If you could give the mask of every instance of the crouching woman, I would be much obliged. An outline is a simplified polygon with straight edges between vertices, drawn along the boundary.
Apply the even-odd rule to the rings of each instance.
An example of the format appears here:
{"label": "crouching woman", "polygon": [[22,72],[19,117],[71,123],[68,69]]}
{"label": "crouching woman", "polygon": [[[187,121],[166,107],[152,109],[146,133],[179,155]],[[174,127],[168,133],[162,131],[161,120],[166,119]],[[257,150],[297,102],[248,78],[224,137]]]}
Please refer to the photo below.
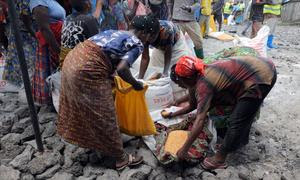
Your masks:
{"label": "crouching woman", "polygon": [[234,109],[230,117],[228,124],[228,129],[226,133],[225,138],[218,152],[212,157],[208,157],[203,161],[202,166],[206,169],[211,169],[226,168],[225,160],[229,153],[248,143],[250,129],[252,125],[255,115],[264,99],[268,94],[276,82],[276,70],[274,64],[268,59],[246,56],[243,57],[233,57],[226,61],[220,60],[214,63],[206,65],[199,59],[187,57],[183,57],[171,68],[171,79],[180,86],[189,90],[189,104],[182,109],[176,112],[167,114],[164,118],[171,118],[188,113],[197,108],[197,116],[191,134],[185,144],[177,153],[178,158],[183,160],[187,157],[187,153],[190,147],[198,136],[202,129],[207,116],[207,112],[212,108],[219,105],[233,105]]}

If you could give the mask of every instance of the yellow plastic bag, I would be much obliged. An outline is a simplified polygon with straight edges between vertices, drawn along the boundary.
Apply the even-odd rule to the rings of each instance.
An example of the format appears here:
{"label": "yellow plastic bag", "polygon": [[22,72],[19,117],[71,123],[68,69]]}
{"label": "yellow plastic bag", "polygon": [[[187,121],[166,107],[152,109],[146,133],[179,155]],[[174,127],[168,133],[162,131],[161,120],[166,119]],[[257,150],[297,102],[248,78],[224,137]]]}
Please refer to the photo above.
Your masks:
{"label": "yellow plastic bag", "polygon": [[156,134],[156,129],[153,121],[149,113],[147,105],[145,99],[145,93],[148,87],[147,85],[142,91],[135,91],[132,86],[120,78],[121,77],[116,76],[115,79],[116,89],[115,104],[117,117],[119,124],[120,129],[123,133],[134,136],[143,136]]}

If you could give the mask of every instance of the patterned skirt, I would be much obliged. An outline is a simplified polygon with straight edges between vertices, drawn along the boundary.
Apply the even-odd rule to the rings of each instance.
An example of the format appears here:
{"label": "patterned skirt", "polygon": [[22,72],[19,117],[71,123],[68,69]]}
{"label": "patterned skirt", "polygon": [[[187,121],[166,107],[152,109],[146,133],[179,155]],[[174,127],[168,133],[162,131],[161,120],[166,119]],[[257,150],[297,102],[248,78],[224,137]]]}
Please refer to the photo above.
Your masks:
{"label": "patterned skirt", "polygon": [[[9,38],[9,43],[5,64],[3,75],[3,79],[6,80],[11,83],[18,86],[21,86],[23,82],[22,77],[17,50],[15,44],[15,38],[13,34],[14,33],[10,33]],[[36,55],[35,53],[36,49],[36,42],[34,38],[28,33],[24,32],[21,32],[21,36],[23,43],[23,47],[26,61],[29,75],[30,77],[33,75],[34,69],[34,62]]]}
{"label": "patterned skirt", "polygon": [[116,157],[120,157],[124,154],[119,127],[117,122],[110,78],[112,72],[112,68],[111,64],[99,47],[91,41],[87,40],[84,42],[79,44],[66,56],[62,70],[60,103],[59,108],[58,133],[67,141],[73,144],[79,145],[80,147],[92,149],[109,156]]}

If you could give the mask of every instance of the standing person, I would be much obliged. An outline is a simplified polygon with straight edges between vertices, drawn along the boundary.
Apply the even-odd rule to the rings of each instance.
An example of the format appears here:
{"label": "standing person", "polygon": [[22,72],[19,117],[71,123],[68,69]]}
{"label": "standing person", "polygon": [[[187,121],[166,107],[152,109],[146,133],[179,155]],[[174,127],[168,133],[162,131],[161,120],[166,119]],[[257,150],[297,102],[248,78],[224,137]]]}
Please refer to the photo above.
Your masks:
{"label": "standing person", "polygon": [[270,34],[268,37],[268,39],[267,44],[268,48],[277,48],[277,46],[273,44],[274,35],[277,24],[278,24],[279,18],[281,14],[281,4],[278,4],[282,2],[277,2],[277,4],[274,0],[274,4],[266,4],[264,5],[264,9],[263,11],[266,24],[270,27]]}
{"label": "standing person", "polygon": [[[150,61],[151,66],[159,67],[163,67],[163,75],[167,77],[171,66],[176,63],[178,59],[182,56],[191,54],[192,52],[188,51],[184,38],[181,32],[176,25],[169,21],[158,20],[152,15],[147,16],[137,16],[132,20],[131,26],[139,39],[141,39],[144,45],[144,49],[140,66],[139,77],[141,79],[143,79],[147,69]],[[153,46],[155,48],[152,54],[152,58],[150,60],[149,50],[149,46]],[[152,37],[150,38],[144,38],[146,37]]]}
{"label": "standing person", "polygon": [[205,31],[203,35],[203,37],[207,39],[208,37],[210,21],[210,16],[212,12],[212,5],[211,7],[212,0],[201,0],[201,13],[199,23],[201,27],[205,26]]}
{"label": "standing person", "polygon": [[91,15],[89,13],[91,6],[91,4],[89,0],[70,0],[71,5],[74,10],[71,15],[68,16],[64,22],[64,24],[62,29],[61,42],[60,63],[59,65],[61,69],[65,58],[69,51],[71,51],[78,43],[82,42],[92,36],[98,34],[98,30],[99,26],[97,19],[95,18]]}
{"label": "standing person", "polygon": [[[35,32],[32,25],[32,16],[30,11],[29,4],[30,0],[15,0],[16,5],[17,19],[18,26],[22,40],[25,57],[28,69],[29,76],[32,77],[34,70],[34,62],[36,55],[35,53],[36,49],[36,45]],[[19,62],[16,45],[15,44],[15,37],[13,33],[13,26],[9,23],[8,42],[8,46],[5,67],[4,65],[3,79],[17,86],[22,86],[23,82],[22,78],[22,74]]]}
{"label": "standing person", "polygon": [[214,0],[213,5],[212,15],[214,15],[214,21],[217,21],[219,26],[218,31],[220,32],[222,28],[222,22],[223,16],[222,12],[224,4],[224,0],[218,0],[215,2]]}
{"label": "standing person", "polygon": [[186,33],[189,35],[193,42],[195,47],[194,48],[195,53],[198,58],[204,58],[203,47],[203,38],[202,38],[200,26],[195,19],[194,14],[195,10],[200,7],[200,5],[199,0],[169,0],[168,3],[169,8],[172,13],[169,18],[180,28],[184,35]]}
{"label": "standing person", "polygon": [[38,43],[36,54],[35,65],[35,71],[33,76],[32,89],[33,96],[34,100],[37,105],[42,105],[45,107],[45,111],[53,110],[52,100],[50,94],[49,88],[46,82],[46,78],[52,74],[57,68],[59,64],[59,60],[61,37],[61,33],[63,22],[66,14],[64,9],[57,1],[53,0],[30,0],[30,9],[36,22],[38,27],[38,31],[36,35]]}
{"label": "standing person", "polygon": [[256,37],[257,33],[261,27],[264,19],[263,14],[263,12],[264,4],[259,4],[255,2],[257,1],[253,0],[252,3],[250,13],[250,19],[252,22],[252,27],[251,38],[252,38]]}
{"label": "standing person", "polygon": [[129,166],[133,166],[142,163],[143,158],[125,153],[122,143],[120,130],[117,122],[112,91],[112,76],[116,71],[121,78],[132,85],[135,90],[143,90],[143,84],[132,77],[129,68],[143,51],[143,46],[140,40],[127,31],[120,31],[110,30],[101,32],[76,46],[66,57],[62,68],[61,89],[59,113],[57,130],[59,135],[70,143],[78,145],[83,148],[87,148],[95,150],[104,155],[110,156],[116,158],[116,169],[121,170]]}
{"label": "standing person", "polygon": [[248,6],[246,8],[244,12],[244,23],[246,20],[246,26],[244,30],[242,31],[242,35],[246,36],[246,34],[248,30],[251,26],[252,25],[252,21],[250,19],[250,12],[252,5],[252,0],[249,1],[251,2],[248,2]]}
{"label": "standing person", "polygon": [[126,30],[127,28],[127,24],[124,16],[122,4],[116,0],[92,0],[92,8],[93,16],[97,19],[98,19],[100,26],[100,31],[111,30],[109,29],[116,30]]}
{"label": "standing person", "polygon": [[226,25],[228,23],[226,23],[228,18],[232,13],[233,6],[233,2],[231,0],[227,2],[226,1],[224,8],[223,12],[224,10],[224,21]]}
{"label": "standing person", "polygon": [[172,67],[171,78],[174,82],[189,90],[189,104],[185,107],[178,111],[173,113],[167,113],[164,118],[171,118],[185,114],[197,109],[197,115],[190,135],[184,145],[177,153],[177,157],[182,160],[188,157],[187,153],[192,144],[199,135],[202,130],[207,117],[208,110],[219,105],[234,105],[234,109],[230,117],[228,124],[228,128],[223,142],[219,150],[213,157],[205,158],[202,165],[205,169],[213,170],[226,167],[226,159],[228,154],[236,150],[240,147],[248,143],[250,130],[255,116],[261,104],[276,82],[276,68],[272,61],[268,59],[254,57],[248,56],[243,57],[233,57],[228,60],[220,60],[214,63],[206,65],[199,59],[187,57],[182,58]]}
{"label": "standing person", "polygon": [[168,20],[169,12],[169,10],[167,4],[167,0],[144,0],[144,4],[150,8],[153,14],[154,14],[157,19],[162,20]]}
{"label": "standing person", "polygon": [[[0,45],[2,44],[7,51],[8,45],[8,39],[5,33],[6,32],[5,28],[6,30],[5,26],[7,22],[6,20],[7,16],[7,8],[8,10],[7,3],[4,1],[6,0],[0,0]],[[0,55],[1,57],[1,52]]]}

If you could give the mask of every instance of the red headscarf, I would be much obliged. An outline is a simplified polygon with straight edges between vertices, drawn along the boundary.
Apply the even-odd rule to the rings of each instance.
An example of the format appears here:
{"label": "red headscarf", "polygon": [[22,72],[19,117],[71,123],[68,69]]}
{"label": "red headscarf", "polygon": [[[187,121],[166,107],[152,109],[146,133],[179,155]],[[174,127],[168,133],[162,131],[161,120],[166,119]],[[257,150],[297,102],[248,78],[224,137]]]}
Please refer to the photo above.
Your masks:
{"label": "red headscarf", "polygon": [[195,57],[183,56],[178,60],[177,64],[176,62],[175,73],[179,76],[184,77],[188,77],[192,76],[196,73],[198,73],[202,75],[204,74],[204,70],[206,65],[202,62],[202,60]]}

